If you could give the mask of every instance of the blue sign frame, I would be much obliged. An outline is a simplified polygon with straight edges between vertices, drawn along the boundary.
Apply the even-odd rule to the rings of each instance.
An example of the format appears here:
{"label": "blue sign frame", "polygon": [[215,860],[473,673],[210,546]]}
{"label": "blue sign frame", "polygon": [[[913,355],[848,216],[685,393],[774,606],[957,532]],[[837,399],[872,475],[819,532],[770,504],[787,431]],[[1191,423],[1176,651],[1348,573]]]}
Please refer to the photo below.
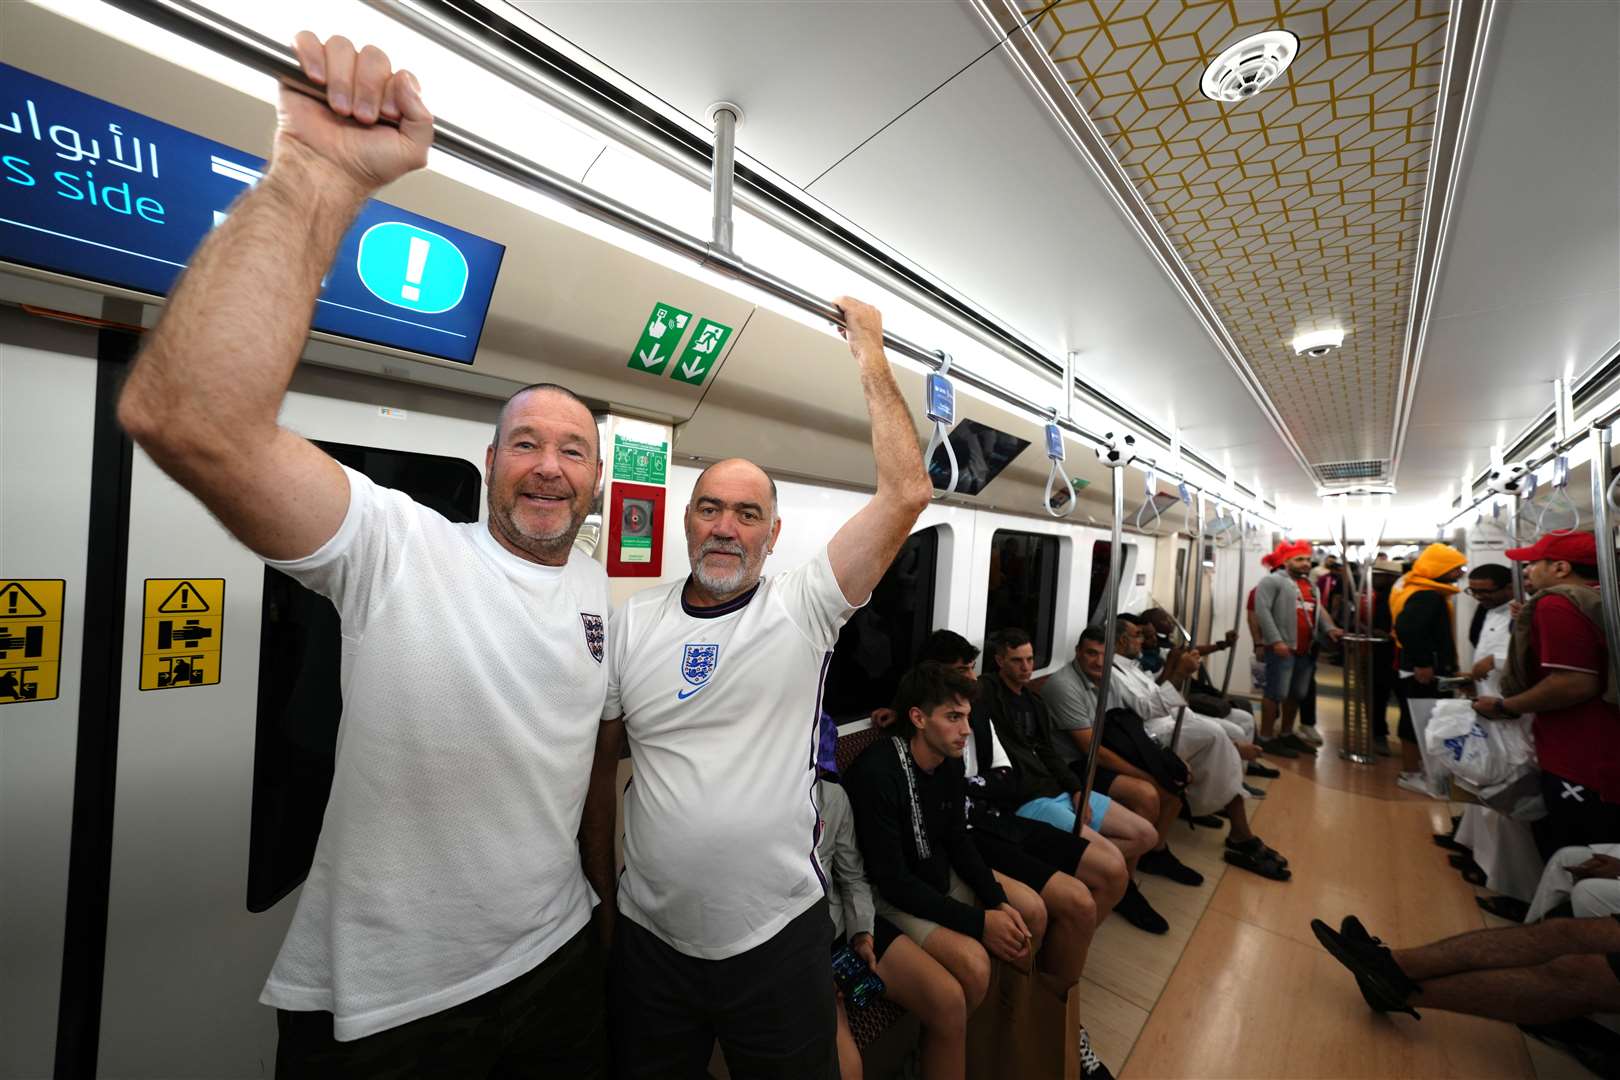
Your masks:
{"label": "blue sign frame", "polygon": [[928,405],[927,416],[934,422],[949,425],[954,424],[954,387],[948,378],[937,373],[930,373],[927,377]]}
{"label": "blue sign frame", "polygon": [[[226,217],[233,202],[261,178],[264,160],[5,64],[0,64],[0,259],[155,295],[167,295],[199,243]],[[467,364],[473,362],[506,246],[377,200],[370,200],[344,237],[318,299],[312,323],[316,330]]]}

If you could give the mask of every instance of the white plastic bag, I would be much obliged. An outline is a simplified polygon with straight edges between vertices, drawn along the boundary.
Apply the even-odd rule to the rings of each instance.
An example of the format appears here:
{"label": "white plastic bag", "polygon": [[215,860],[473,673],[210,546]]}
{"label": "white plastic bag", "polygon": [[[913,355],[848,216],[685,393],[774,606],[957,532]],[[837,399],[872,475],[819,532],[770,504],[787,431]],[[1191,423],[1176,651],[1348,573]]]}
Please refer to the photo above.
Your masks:
{"label": "white plastic bag", "polygon": [[1436,702],[1424,736],[1425,747],[1429,755],[1443,764],[1448,771],[1478,790],[1507,784],[1536,769],[1536,760],[1529,734],[1529,717],[1511,721],[1487,720],[1477,715],[1468,700],[1453,699]]}

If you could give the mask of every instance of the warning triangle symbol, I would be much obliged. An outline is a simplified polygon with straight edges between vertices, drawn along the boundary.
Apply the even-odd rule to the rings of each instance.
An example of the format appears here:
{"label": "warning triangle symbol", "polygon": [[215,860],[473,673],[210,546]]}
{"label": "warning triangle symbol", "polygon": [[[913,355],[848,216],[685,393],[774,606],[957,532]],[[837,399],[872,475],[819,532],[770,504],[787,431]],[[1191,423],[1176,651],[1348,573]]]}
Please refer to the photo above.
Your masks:
{"label": "warning triangle symbol", "polygon": [[49,618],[44,609],[20,582],[12,581],[0,584],[0,618]]}
{"label": "warning triangle symbol", "polygon": [[195,614],[210,611],[209,606],[195,586],[188,581],[181,581],[170,593],[157,609],[159,614]]}

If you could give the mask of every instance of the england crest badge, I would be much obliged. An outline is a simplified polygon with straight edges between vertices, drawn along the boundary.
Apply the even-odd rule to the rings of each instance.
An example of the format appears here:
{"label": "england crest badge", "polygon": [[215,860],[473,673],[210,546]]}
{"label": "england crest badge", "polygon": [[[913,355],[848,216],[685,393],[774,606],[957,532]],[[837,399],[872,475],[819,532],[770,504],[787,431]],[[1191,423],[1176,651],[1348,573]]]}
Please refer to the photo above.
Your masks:
{"label": "england crest badge", "polygon": [[685,644],[682,659],[682,676],[691,688],[677,692],[678,699],[683,700],[698,692],[710,679],[717,665],[719,648],[718,644]]}
{"label": "england crest badge", "polygon": [[599,663],[603,662],[605,641],[604,621],[601,616],[582,612],[580,616],[583,624],[586,643],[593,659]]}

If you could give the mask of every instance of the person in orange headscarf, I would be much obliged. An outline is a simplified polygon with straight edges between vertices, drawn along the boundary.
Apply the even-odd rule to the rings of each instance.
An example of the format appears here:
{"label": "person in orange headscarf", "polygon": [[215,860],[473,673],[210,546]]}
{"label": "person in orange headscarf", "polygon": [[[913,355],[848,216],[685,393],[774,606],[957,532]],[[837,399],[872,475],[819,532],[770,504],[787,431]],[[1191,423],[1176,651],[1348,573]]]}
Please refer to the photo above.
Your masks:
{"label": "person in orange headscarf", "polygon": [[[1466,558],[1459,550],[1442,543],[1432,543],[1419,555],[1410,572],[1391,590],[1390,607],[1399,654],[1397,693],[1406,701],[1439,697],[1438,678],[1456,674],[1457,654],[1453,633],[1452,596],[1459,591],[1456,583],[1464,573]],[[1398,781],[1401,787],[1431,795],[1424,775],[1419,746],[1409,707],[1402,710],[1399,728],[1403,769]]]}

